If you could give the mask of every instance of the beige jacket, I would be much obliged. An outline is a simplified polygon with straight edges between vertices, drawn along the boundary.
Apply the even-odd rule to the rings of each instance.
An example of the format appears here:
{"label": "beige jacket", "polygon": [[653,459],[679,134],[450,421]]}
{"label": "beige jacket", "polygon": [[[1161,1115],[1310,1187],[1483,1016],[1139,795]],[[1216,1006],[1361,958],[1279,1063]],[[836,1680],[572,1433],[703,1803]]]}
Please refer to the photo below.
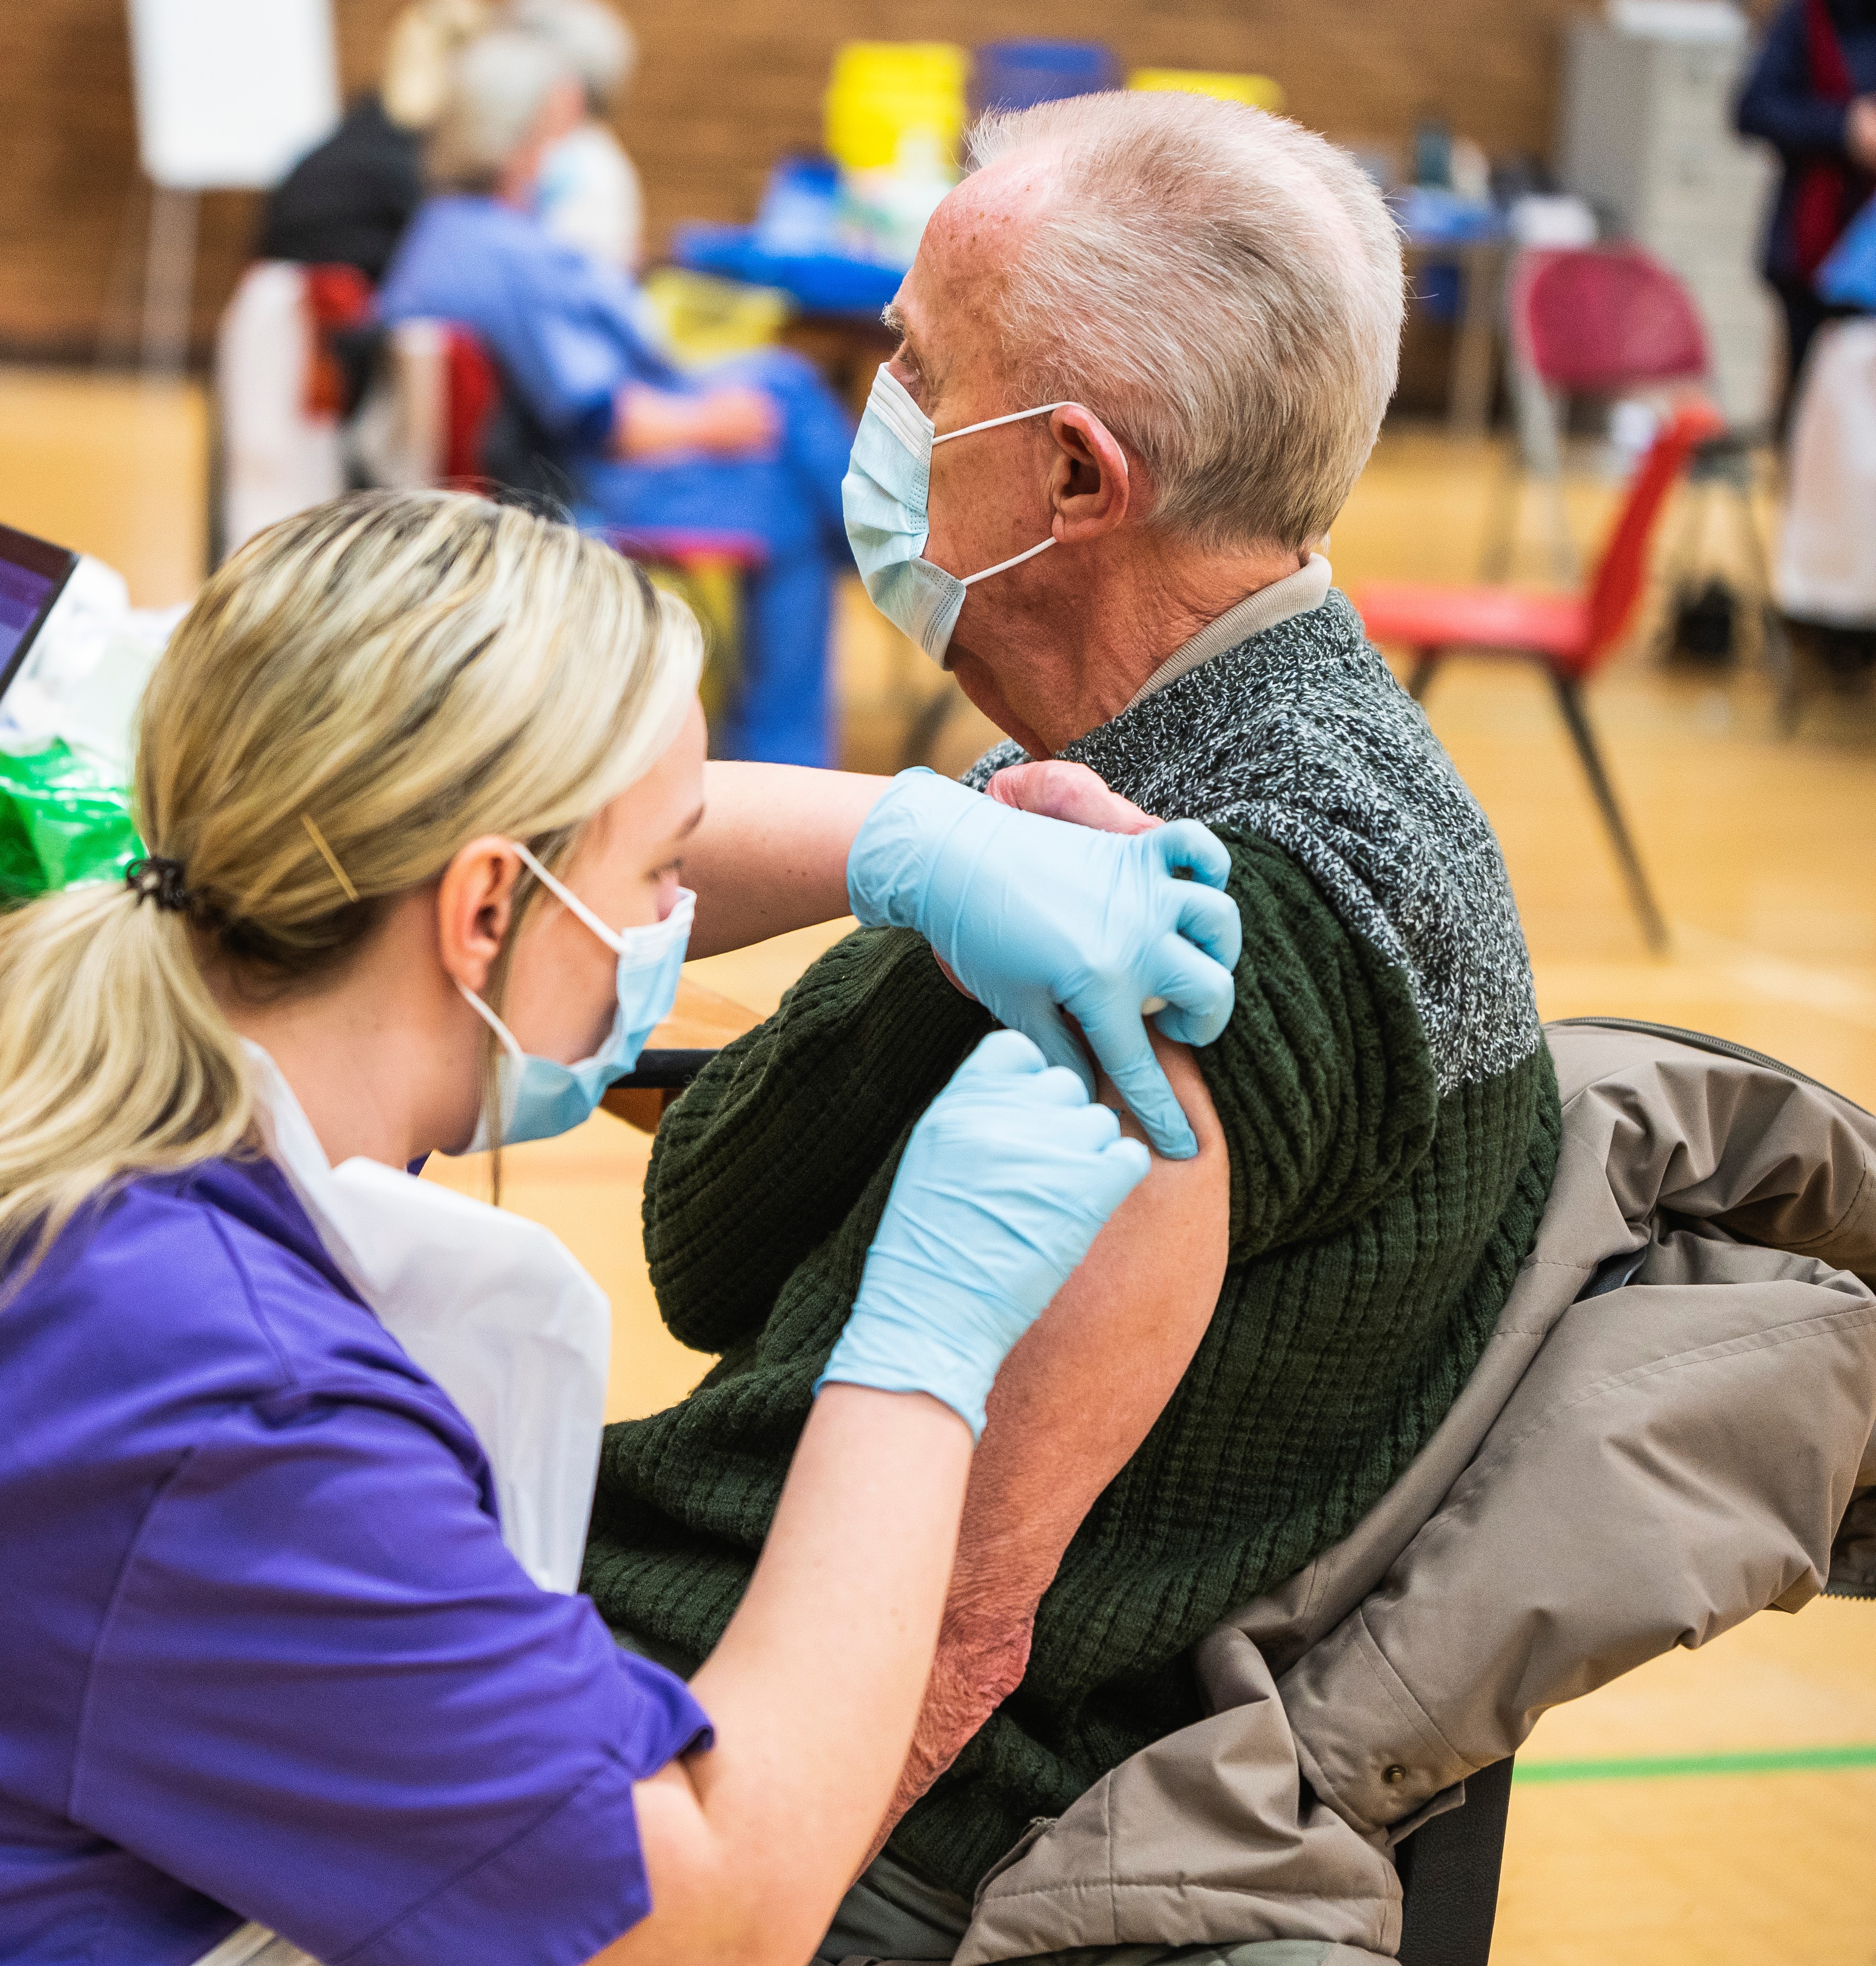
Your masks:
{"label": "beige jacket", "polygon": [[1482,1361],[1439,1430],[1401,1479],[1345,1541],[1212,1632],[1196,1654],[1214,1713],[1131,1758],[1004,1858],[983,1885],[956,1966],[1100,1947],[1249,1946],[1245,1961],[1304,1956],[1335,1966],[1393,1958],[1401,1934],[1401,1893],[1390,1845],[1428,1816],[1462,1802],[1465,1776],[1516,1751],[1542,1713],[1678,1644],[1694,1647],[1768,1606],[1794,1610],[1832,1583],[1876,1594],[1876,1296],[1861,1278],[1876,1279],[1876,1118],[1783,1068],[1642,1027],[1581,1020],[1550,1027],[1565,1121],[1558,1177],[1538,1235]]}

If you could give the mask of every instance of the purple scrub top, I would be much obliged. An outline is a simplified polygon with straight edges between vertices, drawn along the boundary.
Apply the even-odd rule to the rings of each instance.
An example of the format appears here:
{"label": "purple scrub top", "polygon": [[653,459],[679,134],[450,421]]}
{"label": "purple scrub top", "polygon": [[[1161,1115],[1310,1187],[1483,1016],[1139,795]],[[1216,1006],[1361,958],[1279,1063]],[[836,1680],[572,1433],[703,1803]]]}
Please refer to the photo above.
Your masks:
{"label": "purple scrub top", "polygon": [[577,1966],[642,1918],[650,1907],[631,1784],[708,1738],[708,1721],[679,1678],[616,1648],[588,1600],[537,1588],[500,1541],[489,1467],[466,1421],[345,1284],[279,1170],[268,1162],[224,1160],[130,1184],[73,1223],[0,1313],[0,1951],[11,1966],[187,1966],[246,1919],[269,1926],[329,1966]]}

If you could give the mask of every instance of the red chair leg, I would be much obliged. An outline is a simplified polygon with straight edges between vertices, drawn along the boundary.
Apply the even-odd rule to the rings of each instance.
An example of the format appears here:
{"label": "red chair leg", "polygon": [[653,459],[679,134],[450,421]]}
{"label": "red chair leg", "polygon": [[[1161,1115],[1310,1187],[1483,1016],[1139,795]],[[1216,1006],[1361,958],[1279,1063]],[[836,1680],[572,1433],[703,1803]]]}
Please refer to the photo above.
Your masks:
{"label": "red chair leg", "polygon": [[1440,653],[1437,651],[1423,649],[1417,651],[1407,684],[1408,692],[1416,702],[1423,702],[1442,659]]}
{"label": "red chair leg", "polygon": [[930,765],[943,733],[961,701],[961,691],[947,678],[935,695],[923,706],[907,733],[902,753],[900,769]]}
{"label": "red chair leg", "polygon": [[1668,932],[1604,765],[1599,746],[1589,721],[1579,681],[1554,670],[1549,672],[1558,701],[1618,857],[1649,948],[1654,954],[1665,954],[1668,942]]}

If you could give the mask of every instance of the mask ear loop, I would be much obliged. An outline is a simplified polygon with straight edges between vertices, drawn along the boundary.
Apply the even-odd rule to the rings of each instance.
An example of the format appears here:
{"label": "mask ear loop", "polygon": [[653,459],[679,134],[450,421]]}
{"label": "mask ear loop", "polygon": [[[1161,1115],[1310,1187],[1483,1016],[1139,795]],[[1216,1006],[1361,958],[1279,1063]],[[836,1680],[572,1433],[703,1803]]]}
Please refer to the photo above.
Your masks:
{"label": "mask ear loop", "polygon": [[523,862],[543,885],[617,955],[623,953],[621,937],[553,875],[522,843],[514,842],[514,849]]}
{"label": "mask ear loop", "polygon": [[[933,438],[933,447],[967,435],[1052,412],[1059,408],[1085,407],[1070,400],[1052,403],[993,418]],[[1052,534],[1034,546],[991,566],[961,579],[960,585],[965,588],[1027,562],[1059,543]],[[1121,469],[1124,478],[1128,473],[1123,456]]]}
{"label": "mask ear loop", "polygon": [[961,578],[960,585],[966,588],[992,575],[1030,560],[1059,542],[1052,534],[1034,546],[1001,562],[970,575]]}
{"label": "mask ear loop", "polygon": [[526,1055],[510,1030],[489,1005],[458,979],[456,985],[466,1000],[494,1032],[510,1059],[518,1066],[525,1063]]}
{"label": "mask ear loop", "polygon": [[933,447],[969,434],[1052,412],[1055,409],[1067,407],[1085,407],[1067,400],[1048,404],[991,418],[933,438]]}
{"label": "mask ear loop", "polygon": [[688,890],[680,890],[679,901],[669,914],[659,921],[620,931],[610,927],[539,862],[524,845],[516,841],[515,851],[539,880],[620,959],[630,961],[639,946],[634,938],[652,936],[666,936],[680,929],[687,937],[695,910],[695,896]]}
{"label": "mask ear loop", "polygon": [[[455,979],[460,994],[492,1030],[510,1059],[517,1068],[524,1065],[527,1056],[509,1028],[488,1004],[459,979]],[[588,924],[610,940],[609,935],[578,901],[546,870],[524,846],[515,841],[515,851],[530,870],[566,904],[585,917]]]}

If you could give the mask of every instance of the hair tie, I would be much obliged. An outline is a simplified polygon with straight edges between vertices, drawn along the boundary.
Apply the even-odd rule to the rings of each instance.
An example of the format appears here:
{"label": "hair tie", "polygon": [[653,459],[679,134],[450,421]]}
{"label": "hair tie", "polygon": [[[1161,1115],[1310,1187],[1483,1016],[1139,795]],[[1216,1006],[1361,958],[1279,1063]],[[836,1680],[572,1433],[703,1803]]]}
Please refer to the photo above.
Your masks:
{"label": "hair tie", "polygon": [[146,899],[154,900],[160,910],[186,913],[193,898],[184,886],[185,869],[179,861],[159,856],[151,856],[134,860],[126,869],[124,879],[139,904]]}

